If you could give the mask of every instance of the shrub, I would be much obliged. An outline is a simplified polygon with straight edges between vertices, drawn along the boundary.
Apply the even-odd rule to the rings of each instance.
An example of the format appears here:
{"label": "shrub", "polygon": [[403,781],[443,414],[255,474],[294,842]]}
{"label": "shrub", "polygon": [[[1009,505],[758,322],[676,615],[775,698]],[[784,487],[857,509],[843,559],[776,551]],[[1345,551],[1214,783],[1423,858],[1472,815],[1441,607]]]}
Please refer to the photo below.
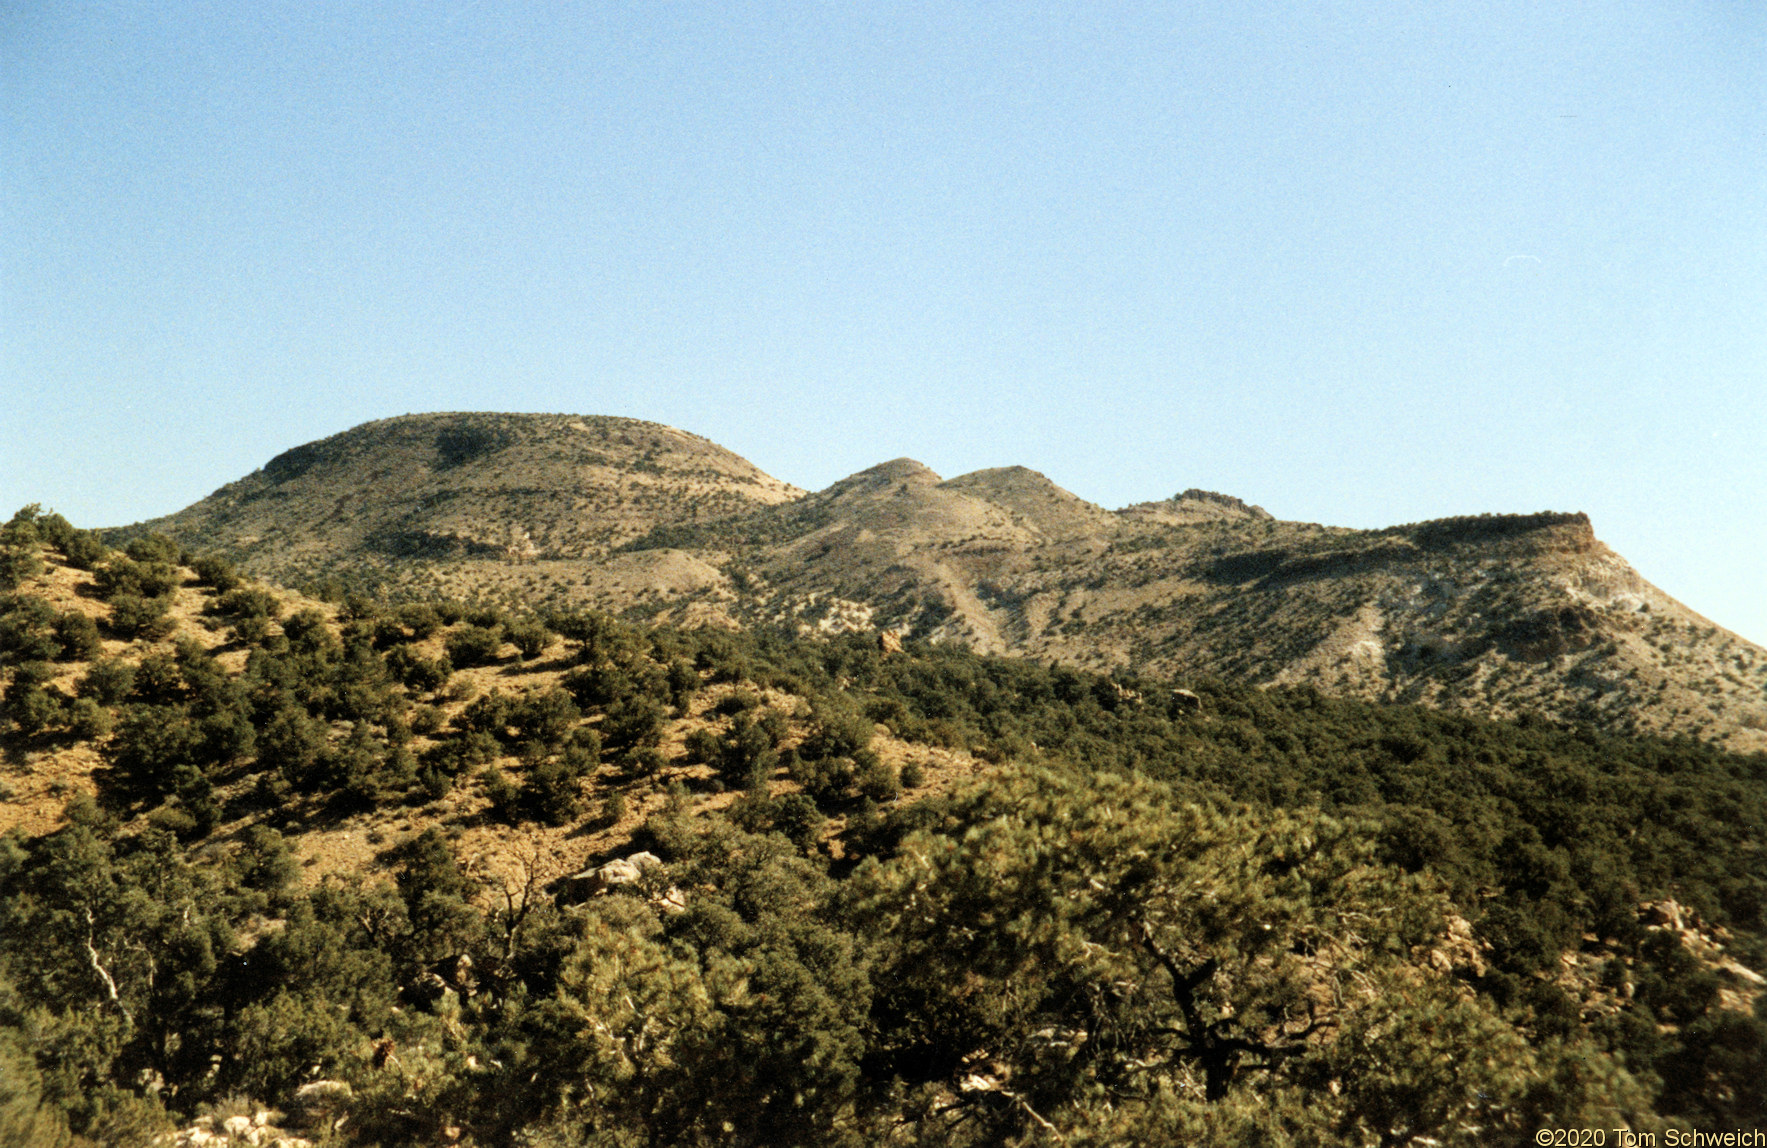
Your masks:
{"label": "shrub", "polygon": [[68,564],[78,569],[90,571],[109,556],[110,552],[93,532],[83,530],[74,532],[61,547]]}
{"label": "shrub", "polygon": [[917,789],[925,784],[925,769],[919,761],[910,761],[903,764],[899,776],[901,786],[906,789]]}
{"label": "shrub", "polygon": [[758,693],[750,689],[739,689],[731,692],[718,700],[714,707],[714,712],[720,715],[736,715],[758,707],[763,703]]}
{"label": "shrub", "polygon": [[692,696],[701,686],[701,680],[698,672],[691,663],[683,660],[674,660],[669,666],[667,673],[667,682],[673,705],[685,709]]}
{"label": "shrub", "polygon": [[274,619],[280,616],[282,605],[280,600],[271,592],[260,587],[249,587],[237,586],[219,594],[205,609],[206,613],[235,619],[254,618]]}
{"label": "shrub", "polygon": [[315,771],[326,744],[326,728],[308,716],[304,709],[290,705],[278,711],[265,726],[257,742],[258,759],[261,767],[277,772],[296,787],[307,784]]}
{"label": "shrub", "polygon": [[813,727],[800,749],[805,756],[817,758],[850,757],[868,747],[874,733],[873,724],[861,713],[853,709],[827,704],[819,704],[812,714]]}
{"label": "shrub", "polygon": [[626,752],[621,758],[621,766],[626,773],[633,777],[654,777],[661,773],[666,765],[666,760],[660,751],[653,747],[637,747]]}
{"label": "shrub", "polygon": [[103,650],[96,622],[89,616],[79,610],[68,610],[57,616],[54,627],[57,640],[60,644],[60,659],[66,661],[87,661],[98,655]]}
{"label": "shrub", "polygon": [[509,619],[498,607],[481,605],[468,608],[464,614],[464,619],[469,625],[487,629],[501,629]]}
{"label": "shrub", "polygon": [[229,560],[218,555],[203,555],[193,559],[190,564],[199,582],[215,589],[217,593],[224,594],[237,588],[242,580],[242,576]]}
{"label": "shrub", "polygon": [[846,798],[850,793],[857,777],[858,767],[851,758],[816,758],[798,757],[790,763],[790,777],[802,787],[803,792],[819,802],[835,802]]}
{"label": "shrub", "polygon": [[415,652],[408,646],[401,645],[394,648],[386,655],[385,662],[388,670],[394,678],[411,690],[422,692],[432,692],[443,688],[452,674],[453,666],[449,657],[445,655],[435,658],[427,658]]}
{"label": "shrub", "polygon": [[522,739],[550,744],[560,741],[581,717],[581,712],[567,692],[557,687],[544,690],[530,690],[512,706],[509,715],[509,724],[513,725]]}
{"label": "shrub", "polygon": [[801,849],[807,850],[816,844],[826,821],[814,801],[802,794],[787,794],[772,802],[772,821],[774,829],[785,836]]}
{"label": "shrub", "polygon": [[234,861],[241,883],[249,888],[268,893],[281,892],[292,883],[299,870],[293,851],[280,832],[270,827],[257,825],[246,830],[242,838],[242,847]]}
{"label": "shrub", "polygon": [[139,562],[125,555],[116,555],[94,572],[94,583],[97,595],[102,600],[111,601],[122,595],[156,598],[169,594],[178,584],[177,572],[167,564]]}
{"label": "shrub", "polygon": [[874,755],[866,754],[859,762],[855,780],[859,792],[862,796],[880,804],[894,800],[900,796],[902,785],[895,770],[881,762]]}
{"label": "shrub", "polygon": [[634,695],[620,701],[609,707],[601,729],[606,740],[613,745],[622,747],[653,746],[659,741],[665,716],[662,706],[654,699],[645,695]]}
{"label": "shrub", "polygon": [[109,735],[113,727],[113,718],[111,712],[92,698],[80,697],[73,701],[67,711],[67,720],[71,732],[80,740],[98,740]]}
{"label": "shrub", "polygon": [[690,764],[706,764],[717,760],[721,752],[721,741],[711,730],[701,728],[689,732],[685,739],[685,761]]}
{"label": "shrub", "polygon": [[780,761],[776,749],[776,740],[766,721],[753,721],[745,714],[736,719],[730,732],[720,745],[717,763],[719,775],[726,785],[745,788],[757,788],[765,785]]}
{"label": "shrub", "polygon": [[134,691],[140,700],[157,705],[168,705],[182,699],[184,695],[184,677],[176,661],[165,653],[155,653],[142,658],[136,667],[134,678]]}
{"label": "shrub", "polygon": [[509,624],[505,629],[505,638],[517,647],[521,657],[525,660],[534,658],[544,651],[550,641],[550,636],[545,627],[536,621],[526,620]]}
{"label": "shrub", "polygon": [[67,717],[62,698],[28,679],[16,677],[5,693],[5,709],[18,731],[28,738],[64,723]]}
{"label": "shrub", "polygon": [[284,637],[288,640],[291,651],[297,654],[307,654],[330,658],[341,652],[341,644],[333,634],[323,614],[314,608],[308,608],[300,611],[282,623]]}
{"label": "shrub", "polygon": [[0,547],[0,591],[9,591],[15,589],[25,581],[42,573],[43,566],[33,547]]}
{"label": "shrub", "polygon": [[465,731],[486,733],[498,738],[506,737],[515,700],[501,691],[495,689],[471,702],[454,720],[455,725]]}
{"label": "shrub", "polygon": [[513,825],[519,822],[522,811],[521,790],[495,765],[484,768],[479,777],[494,814],[501,821]]}
{"label": "shrub", "polygon": [[567,761],[542,760],[530,768],[522,788],[522,804],[536,819],[551,825],[562,825],[575,816],[581,809],[581,773]]}
{"label": "shrub", "polygon": [[53,631],[58,615],[45,599],[32,595],[12,595],[0,603],[0,662],[45,662],[57,658],[62,646]]}
{"label": "shrub", "polygon": [[164,598],[146,597],[128,593],[119,593],[110,599],[111,611],[108,624],[113,633],[126,640],[158,641],[170,635],[176,628],[176,622],[167,615],[168,604]]}
{"label": "shrub", "polygon": [[448,635],[444,645],[449,661],[455,668],[466,668],[488,664],[496,661],[501,650],[502,636],[499,630],[475,625],[468,625]]}
{"label": "shrub", "polygon": [[140,563],[157,563],[176,566],[182,558],[182,551],[178,544],[166,535],[158,533],[151,533],[131,540],[125,547],[125,551],[130,558]]}
{"label": "shrub", "polygon": [[396,616],[399,622],[408,629],[413,640],[421,641],[429,637],[443,626],[443,619],[435,607],[425,604],[407,604],[398,610]]}
{"label": "shrub", "polygon": [[414,709],[409,720],[411,732],[428,737],[441,729],[444,719],[444,712],[436,706],[422,705]]}
{"label": "shrub", "polygon": [[229,626],[227,632],[229,641],[244,646],[260,646],[271,636],[271,624],[269,619],[261,616],[250,616],[238,619]]}
{"label": "shrub", "polygon": [[79,681],[78,688],[80,697],[89,697],[100,704],[110,706],[120,704],[134,691],[136,670],[132,664],[118,659],[102,659],[92,663]]}

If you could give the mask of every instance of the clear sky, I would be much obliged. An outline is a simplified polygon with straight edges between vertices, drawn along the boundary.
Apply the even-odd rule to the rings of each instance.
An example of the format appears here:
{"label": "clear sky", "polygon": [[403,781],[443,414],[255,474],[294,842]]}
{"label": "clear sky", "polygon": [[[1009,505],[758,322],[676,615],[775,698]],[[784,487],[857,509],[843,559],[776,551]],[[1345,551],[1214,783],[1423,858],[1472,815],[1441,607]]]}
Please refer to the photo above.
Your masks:
{"label": "clear sky", "polygon": [[1666,591],[1757,642],[1767,638],[1767,7],[1752,2],[1383,4],[342,3],[157,3],[0,5],[0,505],[40,501],[84,525],[114,525],[179,509],[290,447],[377,417],[429,410],[563,411],[648,418],[703,434],[807,489],[903,454],[948,475],[1020,463],[1109,508],[1199,486],[1239,495],[1282,517],[1366,528],[1461,513],[1587,510],[1599,535]]}

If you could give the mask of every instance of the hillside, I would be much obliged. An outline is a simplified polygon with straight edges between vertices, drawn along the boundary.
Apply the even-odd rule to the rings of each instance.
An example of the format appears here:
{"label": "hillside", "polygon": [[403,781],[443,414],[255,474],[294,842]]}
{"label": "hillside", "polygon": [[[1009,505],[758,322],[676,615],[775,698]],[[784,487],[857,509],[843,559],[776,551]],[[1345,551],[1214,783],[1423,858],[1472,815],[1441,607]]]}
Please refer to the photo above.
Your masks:
{"label": "hillside", "polygon": [[110,534],[113,539],[160,529],[190,549],[223,552],[255,575],[293,586],[337,578],[393,598],[452,596],[527,608],[595,607],[629,617],[689,626],[787,622],[820,633],[878,629],[1090,668],[1314,686],[1335,694],[1403,701],[1498,717],[1537,712],[1607,730],[1688,733],[1745,750],[1767,747],[1767,652],[1697,615],[1643,579],[1577,514],[1479,515],[1364,532],[1281,520],[1234,497],[1197,490],[1108,512],[1017,466],[944,479],[913,459],[889,461],[807,495],[704,440],[656,425],[566,416],[428,415],[385,420],[291,451],[181,513]]}
{"label": "hillside", "polygon": [[176,514],[141,524],[141,529],[163,531],[198,551],[225,551],[253,571],[289,584],[343,571],[369,576],[408,561],[449,563],[487,558],[513,563],[605,558],[613,548],[661,525],[718,519],[798,497],[801,493],[704,439],[664,426],[627,419],[555,415],[427,414],[380,420],[282,453],[256,471]]}
{"label": "hillside", "polygon": [[[1178,1143],[1526,1144],[1538,1128],[1723,1129],[1767,1115],[1767,760],[1692,741],[1617,737],[1324,696],[1312,688],[1085,672],[915,640],[890,652],[873,636],[635,626],[583,611],[537,617],[455,603],[320,602],[245,581],[226,563],[144,537],[120,555],[59,520],[25,513],[0,532],[0,752],[0,1140],[23,1145],[147,1145],[178,1122],[178,1144],[283,1140],[384,1145]],[[895,465],[836,496],[860,499],[930,478]],[[949,518],[972,513],[960,489],[935,495]]]}

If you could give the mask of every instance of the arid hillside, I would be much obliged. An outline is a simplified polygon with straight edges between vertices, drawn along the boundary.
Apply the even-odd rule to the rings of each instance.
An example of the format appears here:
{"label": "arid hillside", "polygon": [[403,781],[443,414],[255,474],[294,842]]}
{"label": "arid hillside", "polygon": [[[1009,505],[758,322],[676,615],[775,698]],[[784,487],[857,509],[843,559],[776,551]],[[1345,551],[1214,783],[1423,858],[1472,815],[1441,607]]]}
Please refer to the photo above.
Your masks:
{"label": "arid hillside", "polygon": [[1600,542],[1583,514],[1478,515],[1364,532],[1281,520],[1234,497],[1198,490],[1109,512],[1018,466],[944,479],[913,459],[888,461],[808,495],[700,438],[653,424],[569,416],[427,415],[386,420],[292,450],[185,511],[110,536],[162,530],[192,550],[217,550],[257,575],[293,587],[335,578],[396,598],[455,596],[519,608],[599,607],[629,617],[684,625],[782,623],[816,633],[877,629],[1097,669],[1316,686],[1329,692],[1506,717],[1532,711],[1609,730],[1690,733],[1745,750],[1767,747],[1767,652],[1676,603]]}
{"label": "arid hillside", "polygon": [[283,452],[256,471],[176,514],[140,525],[144,530],[163,530],[197,551],[221,550],[237,556],[251,569],[289,584],[342,570],[365,574],[414,561],[456,562],[478,558],[523,562],[605,558],[613,548],[660,525],[718,519],[798,497],[802,493],[711,442],[669,427],[627,419],[559,415],[427,414],[381,420]]}
{"label": "arid hillside", "polygon": [[[1078,1142],[1189,1143],[1233,1120],[1234,1144],[1522,1141],[1540,1127],[1604,1125],[1650,1131],[1745,1124],[1767,1109],[1767,878],[1767,755],[1730,754],[1710,741],[1626,737],[1327,696],[1314,689],[1083,670],[882,634],[648,626],[589,611],[532,614],[452,601],[318,600],[251,582],[225,561],[146,535],[121,552],[30,506],[0,528],[0,1136],[7,1145],[406,1144],[982,1145]],[[920,468],[894,463],[804,504],[909,529],[922,514],[995,536],[1055,534],[1097,516],[1014,471],[943,484]],[[1220,518],[1265,522],[1249,509],[1195,496],[1159,513]],[[1423,528],[1391,545],[1431,546]]]}

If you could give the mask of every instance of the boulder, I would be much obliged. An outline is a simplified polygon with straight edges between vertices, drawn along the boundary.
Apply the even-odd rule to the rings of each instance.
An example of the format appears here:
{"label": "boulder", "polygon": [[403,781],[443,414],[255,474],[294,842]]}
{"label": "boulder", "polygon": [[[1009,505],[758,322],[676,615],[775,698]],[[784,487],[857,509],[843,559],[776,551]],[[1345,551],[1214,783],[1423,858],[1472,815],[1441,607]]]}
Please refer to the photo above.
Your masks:
{"label": "boulder", "polygon": [[663,868],[662,860],[650,852],[639,852],[624,858],[616,859],[596,868],[586,869],[573,875],[573,879],[587,882],[587,891],[592,894],[604,892],[616,886],[634,883],[640,880],[647,870]]}
{"label": "boulder", "polygon": [[353,1091],[347,1082],[332,1080],[319,1080],[300,1086],[296,1091],[288,1113],[290,1123],[298,1126],[311,1127],[331,1122],[352,1099]]}

